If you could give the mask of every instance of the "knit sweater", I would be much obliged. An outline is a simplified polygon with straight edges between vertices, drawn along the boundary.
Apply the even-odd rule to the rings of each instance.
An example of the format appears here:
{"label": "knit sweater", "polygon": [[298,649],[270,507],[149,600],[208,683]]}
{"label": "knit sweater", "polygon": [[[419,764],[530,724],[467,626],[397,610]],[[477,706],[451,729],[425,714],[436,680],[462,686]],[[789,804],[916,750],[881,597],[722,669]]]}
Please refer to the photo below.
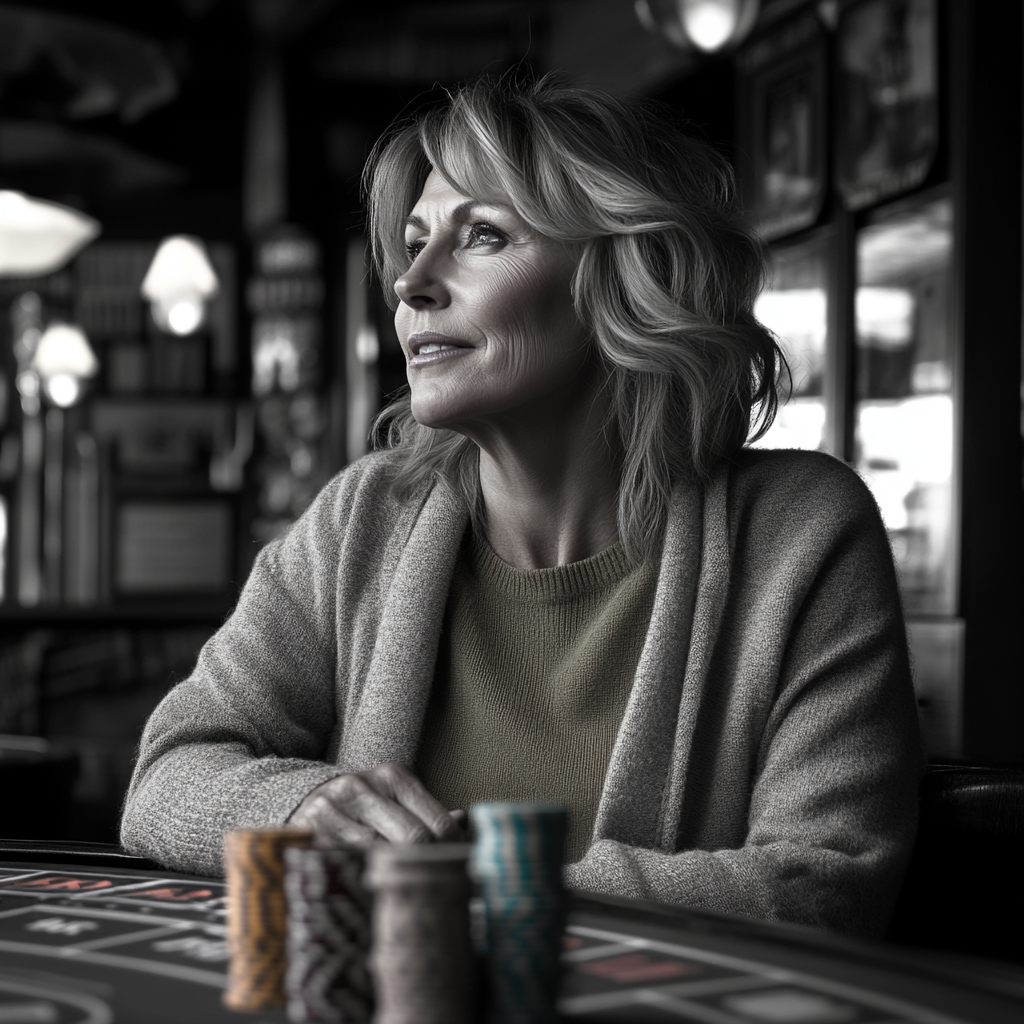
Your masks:
{"label": "knit sweater", "polygon": [[545,800],[565,803],[568,809],[567,858],[577,861],[588,848],[606,768],[630,692],[653,603],[656,577],[653,562],[632,566],[618,543],[593,557],[566,565],[532,570],[513,568],[499,558],[486,542],[469,535],[457,562],[450,588],[435,675],[414,770],[430,792],[445,806],[466,808],[480,800]]}
{"label": "knit sweater", "polygon": [[[604,781],[590,847],[563,875],[568,886],[770,919],[811,923],[853,933],[879,934],[888,919],[914,839],[922,758],[903,619],[891,553],[876,506],[859,477],[839,461],[817,453],[744,450],[705,486],[682,482],[672,494],[650,624]],[[391,493],[397,453],[362,458],[329,483],[287,535],[262,549],[232,615],[201,651],[195,671],[168,694],[146,724],[124,810],[121,836],[125,847],[176,869],[221,873],[223,830],[283,823],[311,789],[333,777],[390,762],[414,763],[432,680],[449,583],[468,517],[462,503],[440,485],[401,501]]]}

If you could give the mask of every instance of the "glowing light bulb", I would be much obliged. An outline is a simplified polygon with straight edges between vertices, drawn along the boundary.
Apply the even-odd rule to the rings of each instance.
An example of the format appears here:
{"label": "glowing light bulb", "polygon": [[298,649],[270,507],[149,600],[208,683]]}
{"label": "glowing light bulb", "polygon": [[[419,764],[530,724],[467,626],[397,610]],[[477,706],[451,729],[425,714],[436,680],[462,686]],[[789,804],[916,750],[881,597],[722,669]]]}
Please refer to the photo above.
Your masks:
{"label": "glowing light bulb", "polygon": [[204,318],[204,304],[200,298],[190,299],[179,299],[167,309],[166,318],[167,324],[172,333],[182,336],[189,335],[199,328]]}
{"label": "glowing light bulb", "polygon": [[722,48],[730,39],[736,27],[737,14],[732,5],[711,0],[684,5],[682,13],[683,23],[688,36],[695,46],[706,52],[714,52]]}
{"label": "glowing light bulb", "polygon": [[78,399],[82,391],[81,383],[77,378],[69,374],[61,373],[45,379],[44,388],[48,396],[55,405],[64,408],[72,406]]}

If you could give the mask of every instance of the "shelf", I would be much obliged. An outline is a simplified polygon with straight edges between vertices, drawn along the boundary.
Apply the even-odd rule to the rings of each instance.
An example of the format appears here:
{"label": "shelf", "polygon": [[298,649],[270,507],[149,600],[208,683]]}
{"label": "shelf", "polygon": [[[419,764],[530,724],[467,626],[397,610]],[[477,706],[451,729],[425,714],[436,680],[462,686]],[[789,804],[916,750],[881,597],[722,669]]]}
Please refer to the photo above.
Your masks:
{"label": "shelf", "polygon": [[171,599],[167,600],[141,599],[128,604],[108,604],[92,606],[44,605],[28,608],[12,604],[0,604],[0,624],[68,628],[98,626],[114,627],[123,626],[171,627],[197,625],[217,627],[223,622],[234,605],[234,598]]}

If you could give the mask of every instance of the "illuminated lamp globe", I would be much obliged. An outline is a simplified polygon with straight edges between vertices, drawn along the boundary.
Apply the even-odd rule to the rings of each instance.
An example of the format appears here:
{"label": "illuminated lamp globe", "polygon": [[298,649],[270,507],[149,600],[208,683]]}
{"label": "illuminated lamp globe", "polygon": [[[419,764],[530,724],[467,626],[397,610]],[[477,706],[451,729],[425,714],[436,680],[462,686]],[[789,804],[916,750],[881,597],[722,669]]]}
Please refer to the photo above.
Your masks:
{"label": "illuminated lamp globe", "polygon": [[142,294],[150,303],[154,320],[162,330],[181,336],[192,335],[205,321],[207,301],[217,293],[219,284],[202,241],[196,237],[179,235],[166,238],[161,242],[142,284]]}
{"label": "illuminated lamp globe", "polygon": [[698,50],[710,54],[723,52],[740,44],[755,26],[759,9],[759,0],[633,0],[638,21],[646,28],[659,34],[674,47],[686,51]]}
{"label": "illuminated lamp globe", "polygon": [[82,384],[78,379],[69,374],[58,374],[44,381],[44,390],[51,401],[56,405],[62,408],[67,408],[75,404],[82,392]]}
{"label": "illuminated lamp globe", "polygon": [[74,209],[57,203],[36,199],[18,191],[0,190],[0,276],[30,276],[45,275],[59,270],[100,232],[100,225],[96,220]]}
{"label": "illuminated lamp globe", "polygon": [[706,53],[715,53],[734,47],[746,37],[755,25],[759,7],[759,0],[678,0],[680,17],[685,34],[696,48]]}
{"label": "illuminated lamp globe", "polygon": [[32,360],[32,368],[42,381],[43,391],[54,404],[63,408],[71,407],[81,396],[84,389],[84,382],[98,372],[99,363],[82,329],[76,325],[54,322],[43,333]]}

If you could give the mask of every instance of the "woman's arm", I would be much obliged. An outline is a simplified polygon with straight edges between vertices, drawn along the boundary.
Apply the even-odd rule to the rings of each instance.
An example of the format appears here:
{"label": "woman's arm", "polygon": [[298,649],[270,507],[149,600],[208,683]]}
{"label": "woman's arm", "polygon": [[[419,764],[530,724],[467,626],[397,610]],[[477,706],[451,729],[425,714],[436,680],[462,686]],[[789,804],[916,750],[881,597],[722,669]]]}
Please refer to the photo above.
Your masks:
{"label": "woman's arm", "polygon": [[155,710],[144,731],[122,821],[122,843],[128,849],[176,868],[217,873],[221,870],[221,840],[225,829],[282,823],[310,790],[338,774],[337,768],[323,761],[336,718],[333,616],[337,558],[334,488],[325,491],[286,536],[261,550],[232,616],[203,648],[192,676],[175,686]]}
{"label": "woman's arm", "polygon": [[687,790],[678,824],[678,853],[644,849],[605,838],[595,843],[581,861],[566,868],[567,883],[572,886],[769,919],[805,922],[852,933],[881,934],[887,921],[913,844],[917,814],[917,789],[923,764],[900,599],[887,539],[871,496],[855,474],[824,456],[797,458],[780,452],[753,459],[730,493],[732,528],[724,614],[701,705],[689,708],[697,723],[687,769]]}
{"label": "woman's arm", "polygon": [[887,696],[871,685],[855,688],[823,682],[801,694],[770,741],[751,793],[747,835],[739,848],[716,850],[691,849],[672,854],[634,847],[608,839],[597,841],[580,862],[565,869],[569,886],[760,918],[811,924],[853,934],[881,935],[886,927],[912,845],[917,819],[916,794],[921,765],[915,722],[896,693]]}

